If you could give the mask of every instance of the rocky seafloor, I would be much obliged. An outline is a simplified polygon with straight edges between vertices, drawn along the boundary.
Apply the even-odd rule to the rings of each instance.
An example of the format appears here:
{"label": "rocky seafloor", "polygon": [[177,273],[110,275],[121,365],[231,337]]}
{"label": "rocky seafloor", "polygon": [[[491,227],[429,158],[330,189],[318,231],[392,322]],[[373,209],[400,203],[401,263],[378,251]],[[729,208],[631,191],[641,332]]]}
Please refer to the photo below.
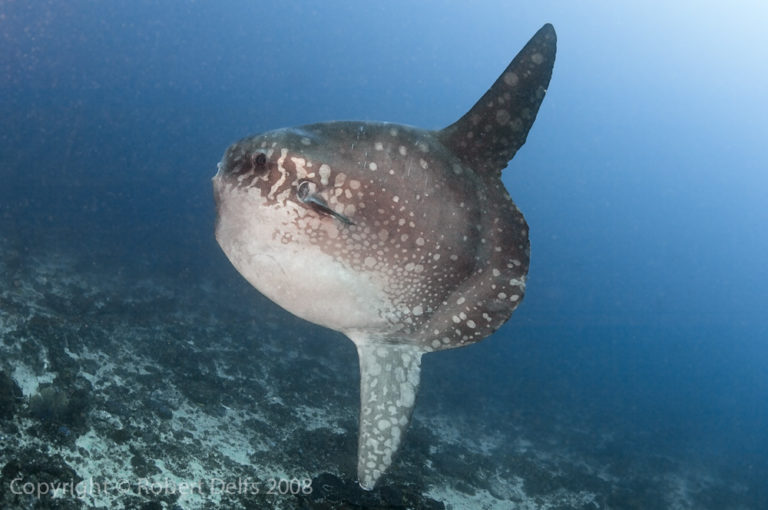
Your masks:
{"label": "rocky seafloor", "polygon": [[707,467],[650,452],[630,451],[620,440],[561,423],[542,428],[532,416],[512,416],[496,406],[487,406],[479,413],[421,398],[399,456],[376,490],[364,493],[355,483],[358,398],[357,360],[353,345],[335,334],[291,318],[245,285],[234,288],[215,281],[143,279],[83,264],[62,255],[29,256],[6,250],[0,259],[0,509],[85,508],[176,509],[228,508],[343,509],[611,509],[735,509],[758,508],[752,487]]}

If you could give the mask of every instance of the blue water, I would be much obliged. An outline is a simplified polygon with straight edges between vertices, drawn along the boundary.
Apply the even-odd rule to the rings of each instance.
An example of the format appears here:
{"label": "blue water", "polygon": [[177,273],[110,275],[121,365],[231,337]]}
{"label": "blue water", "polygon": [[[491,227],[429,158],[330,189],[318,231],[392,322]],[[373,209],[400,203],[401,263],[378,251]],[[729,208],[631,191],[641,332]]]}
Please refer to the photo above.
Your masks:
{"label": "blue water", "polygon": [[[550,87],[527,142],[504,173],[504,183],[530,223],[532,250],[528,295],[512,320],[491,338],[474,347],[432,356],[425,365],[424,398],[446,398],[472,406],[461,392],[483,387],[497,405],[534,409],[545,415],[571,416],[597,432],[607,428],[637,439],[640,445],[725,463],[747,480],[768,472],[768,295],[768,158],[765,121],[768,116],[768,36],[763,27],[768,11],[760,2],[692,3],[663,8],[661,3],[589,2],[585,4],[494,2],[376,2],[4,2],[0,2],[0,225],[3,245],[28,253],[57,251],[77,254],[91,264],[141,275],[164,274],[185,280],[234,277],[212,236],[214,213],[209,180],[227,144],[244,136],[273,128],[334,119],[386,120],[435,129],[452,123],[478,99],[527,40],[546,21],[558,31],[558,55]],[[445,370],[451,370],[456,384],[436,392]]]}

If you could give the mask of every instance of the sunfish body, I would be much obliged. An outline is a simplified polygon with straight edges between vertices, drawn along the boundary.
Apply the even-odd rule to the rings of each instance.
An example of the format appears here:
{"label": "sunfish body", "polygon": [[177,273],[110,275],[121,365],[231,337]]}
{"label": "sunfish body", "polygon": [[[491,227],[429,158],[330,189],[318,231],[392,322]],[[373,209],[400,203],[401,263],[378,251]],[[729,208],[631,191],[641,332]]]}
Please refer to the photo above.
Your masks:
{"label": "sunfish body", "polygon": [[263,294],[296,316],[346,334],[357,346],[361,379],[361,402],[358,447],[358,482],[370,490],[390,465],[410,419],[419,382],[422,353],[468,345],[489,336],[507,320],[523,298],[529,262],[528,226],[501,182],[501,172],[523,143],[535,118],[549,82],[555,57],[556,37],[551,24],[540,29],[474,107],[454,124],[434,132],[390,123],[334,122],[273,131],[243,139],[228,148],[213,180],[217,208],[216,239],[236,269]]}

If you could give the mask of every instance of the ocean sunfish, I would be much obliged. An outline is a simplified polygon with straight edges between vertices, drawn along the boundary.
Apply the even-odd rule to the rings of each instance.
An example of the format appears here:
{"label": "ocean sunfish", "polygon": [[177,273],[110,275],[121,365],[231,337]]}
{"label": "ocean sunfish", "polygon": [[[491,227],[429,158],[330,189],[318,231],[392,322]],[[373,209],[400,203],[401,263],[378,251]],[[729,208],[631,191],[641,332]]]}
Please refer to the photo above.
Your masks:
{"label": "ocean sunfish", "polygon": [[371,490],[390,465],[410,420],[419,383],[421,354],[473,344],[494,333],[511,315],[523,298],[529,263],[528,225],[503,185],[500,174],[525,141],[548,87],[556,53],[556,33],[547,23],[532,38],[471,110],[445,129],[433,131],[384,122],[331,122],[281,129],[242,139],[228,147],[212,181],[218,214],[215,231],[217,241],[235,268],[261,293],[298,317],[343,333],[356,344],[361,381],[357,476],[360,487]]}

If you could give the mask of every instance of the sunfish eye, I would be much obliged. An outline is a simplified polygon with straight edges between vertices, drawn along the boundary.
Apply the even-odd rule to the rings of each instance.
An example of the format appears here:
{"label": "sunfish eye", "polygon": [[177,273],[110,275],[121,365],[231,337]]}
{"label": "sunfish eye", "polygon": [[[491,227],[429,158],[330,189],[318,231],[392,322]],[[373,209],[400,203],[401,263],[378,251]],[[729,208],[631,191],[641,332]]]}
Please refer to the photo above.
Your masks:
{"label": "sunfish eye", "polygon": [[251,160],[253,167],[257,170],[263,170],[266,165],[266,156],[263,152],[259,152],[251,155]]}

